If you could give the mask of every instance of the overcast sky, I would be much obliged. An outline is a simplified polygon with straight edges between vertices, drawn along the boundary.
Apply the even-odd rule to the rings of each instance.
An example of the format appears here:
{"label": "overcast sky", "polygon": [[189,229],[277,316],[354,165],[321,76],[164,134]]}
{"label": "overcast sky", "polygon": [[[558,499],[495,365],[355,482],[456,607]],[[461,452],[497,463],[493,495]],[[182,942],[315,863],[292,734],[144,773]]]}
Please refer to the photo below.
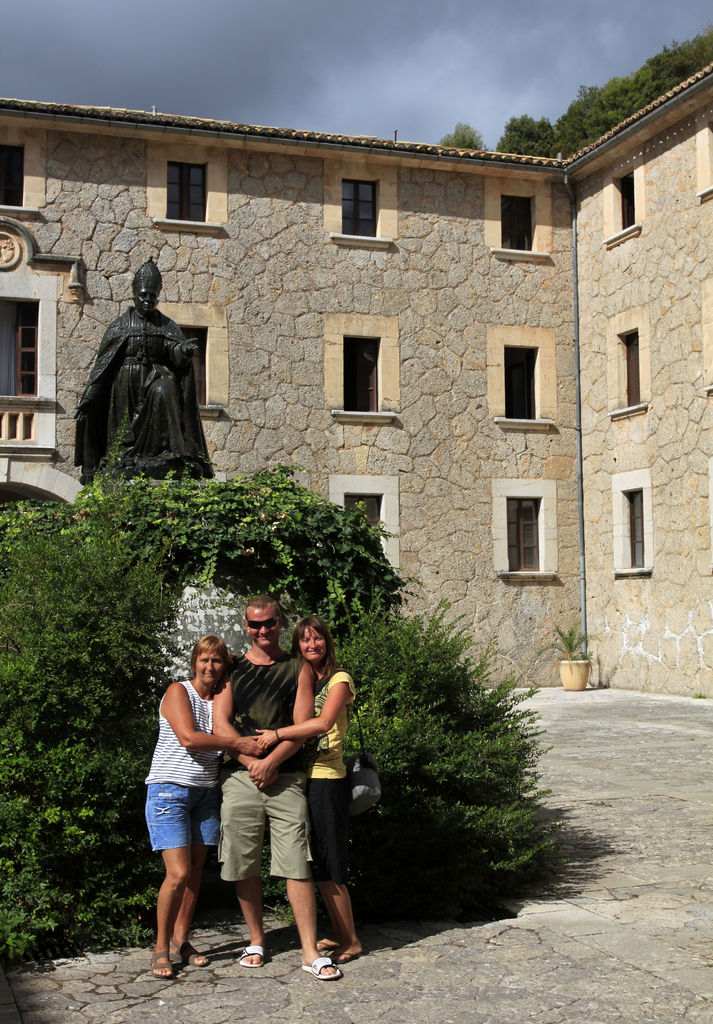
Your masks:
{"label": "overcast sky", "polygon": [[399,141],[436,142],[459,121],[469,122],[482,132],[487,146],[494,148],[509,117],[525,113],[554,120],[567,108],[580,85],[603,85],[611,76],[628,74],[668,43],[690,39],[713,22],[713,6],[709,0],[490,0],[202,0],[127,0],[115,5],[101,0],[26,0],[4,5],[1,30],[0,96],[23,99],[160,111],[292,129],[392,138],[397,129]]}

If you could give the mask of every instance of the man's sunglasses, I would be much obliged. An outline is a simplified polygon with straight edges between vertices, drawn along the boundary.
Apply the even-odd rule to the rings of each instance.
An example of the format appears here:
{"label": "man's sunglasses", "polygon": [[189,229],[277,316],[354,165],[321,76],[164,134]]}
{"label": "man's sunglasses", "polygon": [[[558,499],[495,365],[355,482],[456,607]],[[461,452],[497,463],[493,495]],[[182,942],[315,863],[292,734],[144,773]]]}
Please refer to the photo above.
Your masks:
{"label": "man's sunglasses", "polygon": [[268,619],[259,621],[246,619],[246,623],[249,628],[256,631],[259,631],[261,627],[269,629],[273,628],[277,624],[278,618],[272,617]]}

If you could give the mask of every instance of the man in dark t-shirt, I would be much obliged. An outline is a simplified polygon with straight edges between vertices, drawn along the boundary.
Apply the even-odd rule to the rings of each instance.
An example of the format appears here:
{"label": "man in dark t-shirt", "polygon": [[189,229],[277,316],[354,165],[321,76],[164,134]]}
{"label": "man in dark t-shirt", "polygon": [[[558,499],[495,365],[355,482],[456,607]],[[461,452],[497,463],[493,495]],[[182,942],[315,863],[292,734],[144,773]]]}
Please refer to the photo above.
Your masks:
{"label": "man in dark t-shirt", "polygon": [[[303,967],[321,980],[341,978],[341,972],[316,949],[316,906],[309,859],[305,774],[301,766],[300,743],[282,740],[263,757],[240,756],[237,760],[226,757],[221,778],[222,791],[221,836],[219,851],[222,878],[236,883],[237,896],[250,933],[250,942],[239,959],[243,967],[258,968],[264,963],[264,929],[262,909],[261,864],[265,822],[270,821],[271,874],[286,879],[287,891],[299,933],[303,956]],[[283,616],[276,600],[261,594],[247,602],[245,621],[252,648],[235,661],[229,682],[214,697],[214,733],[221,735],[255,735],[257,729],[275,729],[313,717],[313,687],[311,670],[286,654],[278,645]]]}

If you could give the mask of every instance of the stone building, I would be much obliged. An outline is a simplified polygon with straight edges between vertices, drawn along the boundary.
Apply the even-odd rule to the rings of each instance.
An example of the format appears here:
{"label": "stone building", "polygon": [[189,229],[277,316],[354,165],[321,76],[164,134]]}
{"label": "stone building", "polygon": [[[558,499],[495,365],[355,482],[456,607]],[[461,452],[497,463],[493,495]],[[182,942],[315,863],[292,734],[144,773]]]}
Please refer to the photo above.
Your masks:
{"label": "stone building", "polygon": [[570,162],[567,171],[579,201],[577,222],[588,621],[597,638],[598,667],[601,684],[713,696],[712,476],[713,470],[713,235],[713,70],[710,66],[612,131]]}
{"label": "stone building", "polygon": [[[216,473],[224,478],[283,462],[299,465],[301,481],[340,504],[360,500],[389,528],[388,558],[424,584],[412,603],[431,610],[444,598],[480,640],[494,642],[499,669],[530,682],[554,682],[552,662],[534,656],[556,625],[578,617],[583,589],[579,538],[576,341],[580,333],[588,626],[599,635],[598,679],[606,685],[713,693],[712,607],[705,588],[712,574],[707,385],[713,391],[713,284],[704,228],[713,187],[713,69],[706,70],[569,162],[274,129],[160,114],[0,100],[0,500],[31,496],[71,501],[80,487],[73,461],[74,413],[106,325],[130,305],[132,275],[149,256],[156,260],[164,279],[160,308],[204,345],[197,367],[203,424]],[[626,353],[630,372],[638,358],[640,394],[627,390]]]}

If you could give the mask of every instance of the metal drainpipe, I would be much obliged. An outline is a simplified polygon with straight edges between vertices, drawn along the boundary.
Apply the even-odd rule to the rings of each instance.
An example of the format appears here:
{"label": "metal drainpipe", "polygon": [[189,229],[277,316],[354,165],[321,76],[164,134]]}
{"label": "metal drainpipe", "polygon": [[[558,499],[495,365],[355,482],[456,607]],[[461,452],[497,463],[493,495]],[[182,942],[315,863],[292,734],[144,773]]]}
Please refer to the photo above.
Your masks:
{"label": "metal drainpipe", "polygon": [[576,194],[565,172],[564,183],[570,197],[572,218],[573,281],[574,293],[574,353],[575,357],[576,421],[575,429],[576,439],[579,541],[580,581],[580,611],[582,632],[586,637],[587,629],[586,580],[584,512],[582,431],[580,361],[578,252],[577,241],[577,217]]}

